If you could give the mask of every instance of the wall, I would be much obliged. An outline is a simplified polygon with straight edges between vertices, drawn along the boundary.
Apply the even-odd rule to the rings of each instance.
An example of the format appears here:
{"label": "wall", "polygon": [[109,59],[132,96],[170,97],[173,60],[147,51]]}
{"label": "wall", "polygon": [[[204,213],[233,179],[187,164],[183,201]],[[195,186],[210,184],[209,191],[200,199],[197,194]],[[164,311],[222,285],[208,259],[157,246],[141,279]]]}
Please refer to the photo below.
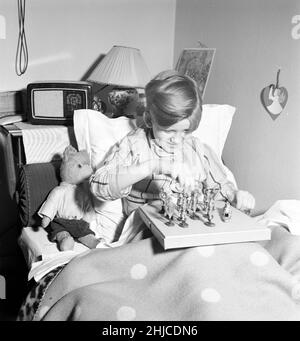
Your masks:
{"label": "wall", "polygon": [[[0,25],[0,54],[1,58],[0,69],[0,90],[17,90],[23,88],[31,81],[44,80],[79,80],[86,74],[101,54],[105,54],[114,45],[125,45],[140,48],[150,71],[153,75],[162,70],[172,66],[173,56],[174,33],[176,0],[36,0],[26,1],[26,13],[25,26],[29,55],[29,68],[21,78],[16,75],[14,66],[18,37],[18,20],[17,1],[7,0],[1,0],[0,13],[1,20]],[[5,34],[1,29],[5,20]]]}
{"label": "wall", "polygon": [[[292,18],[300,14],[300,2],[295,0],[177,0],[175,33],[174,60],[175,64],[182,49],[186,47],[197,47],[199,41],[206,45],[217,49],[213,67],[204,100],[207,103],[226,103],[236,106],[237,110],[223,153],[224,159],[236,176],[239,187],[251,191],[256,197],[258,211],[264,210],[278,199],[300,199],[300,92],[300,26],[292,23]],[[277,67],[281,67],[280,84],[289,90],[289,98],[285,110],[276,120],[272,120],[262,106],[260,99],[260,92],[265,86],[276,82]]]}

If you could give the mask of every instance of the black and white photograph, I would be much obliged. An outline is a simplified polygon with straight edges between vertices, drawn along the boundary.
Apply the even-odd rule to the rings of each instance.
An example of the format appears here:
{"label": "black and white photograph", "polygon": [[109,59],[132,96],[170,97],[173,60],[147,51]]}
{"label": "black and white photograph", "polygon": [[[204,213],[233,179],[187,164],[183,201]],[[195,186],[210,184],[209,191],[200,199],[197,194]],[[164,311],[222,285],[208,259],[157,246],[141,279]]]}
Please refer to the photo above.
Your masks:
{"label": "black and white photograph", "polygon": [[0,0],[0,330],[7,326],[12,333],[20,327],[29,330],[32,322],[89,321],[89,325],[64,324],[65,330],[82,331],[86,336],[118,336],[133,339],[139,337],[202,336],[204,322],[273,321],[300,321],[300,1],[293,0]]}

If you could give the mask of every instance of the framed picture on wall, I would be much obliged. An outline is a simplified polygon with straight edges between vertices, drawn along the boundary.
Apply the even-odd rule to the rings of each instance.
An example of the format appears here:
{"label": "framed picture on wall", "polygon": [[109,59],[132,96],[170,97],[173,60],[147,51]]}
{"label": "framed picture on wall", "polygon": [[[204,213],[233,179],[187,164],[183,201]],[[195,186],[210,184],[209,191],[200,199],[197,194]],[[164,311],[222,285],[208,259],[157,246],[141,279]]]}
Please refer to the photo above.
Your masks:
{"label": "framed picture on wall", "polygon": [[179,58],[176,66],[176,70],[181,73],[189,76],[194,79],[197,83],[201,92],[202,98],[204,98],[205,92],[211,69],[216,49],[214,48],[185,48],[182,52]]}

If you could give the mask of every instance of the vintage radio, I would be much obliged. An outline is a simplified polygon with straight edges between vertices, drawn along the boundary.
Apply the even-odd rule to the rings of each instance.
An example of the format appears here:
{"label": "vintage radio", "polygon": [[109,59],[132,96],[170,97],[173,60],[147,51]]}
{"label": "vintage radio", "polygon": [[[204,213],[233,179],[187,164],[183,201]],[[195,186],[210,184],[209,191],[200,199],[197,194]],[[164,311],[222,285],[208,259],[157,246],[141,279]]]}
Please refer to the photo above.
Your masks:
{"label": "vintage radio", "polygon": [[73,122],[73,116],[74,110],[80,109],[91,108],[92,98],[92,86],[90,83],[82,81],[75,82],[67,81],[61,81],[57,82],[50,81],[46,82],[36,82],[28,84],[27,89],[27,118],[30,123],[35,124],[45,124],[49,125],[56,124],[71,125]]}

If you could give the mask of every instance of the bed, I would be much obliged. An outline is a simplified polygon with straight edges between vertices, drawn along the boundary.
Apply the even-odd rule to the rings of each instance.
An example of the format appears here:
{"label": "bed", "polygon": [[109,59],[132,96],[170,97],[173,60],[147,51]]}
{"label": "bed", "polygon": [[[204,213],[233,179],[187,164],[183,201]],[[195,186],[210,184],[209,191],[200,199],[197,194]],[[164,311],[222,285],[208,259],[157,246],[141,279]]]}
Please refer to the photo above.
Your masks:
{"label": "bed", "polygon": [[[108,244],[104,247],[90,250],[77,242],[73,251],[58,252],[55,244],[50,242],[45,231],[40,228],[36,212],[48,193],[58,182],[59,161],[27,164],[21,168],[19,189],[19,209],[23,227],[19,242],[28,266],[28,280],[34,280],[35,284],[20,308],[18,320],[25,321],[192,321],[282,320],[300,321],[300,313],[300,206],[299,201],[293,200],[278,201],[267,211],[255,218],[257,223],[269,227],[273,236],[270,240],[183,248],[165,251],[148,229],[132,234],[127,232],[127,226],[131,226],[138,219],[134,214],[127,219],[119,239]],[[110,119],[92,110],[77,110],[74,116],[74,131],[78,148],[88,150],[93,168],[97,168],[112,145],[130,131],[137,122],[124,117]],[[220,159],[235,111],[234,107],[227,105],[204,105],[202,122],[195,133],[214,149]],[[112,221],[118,221],[122,214],[121,200],[106,204],[104,219],[113,217]],[[229,178],[235,183],[234,175],[224,166]]]}

